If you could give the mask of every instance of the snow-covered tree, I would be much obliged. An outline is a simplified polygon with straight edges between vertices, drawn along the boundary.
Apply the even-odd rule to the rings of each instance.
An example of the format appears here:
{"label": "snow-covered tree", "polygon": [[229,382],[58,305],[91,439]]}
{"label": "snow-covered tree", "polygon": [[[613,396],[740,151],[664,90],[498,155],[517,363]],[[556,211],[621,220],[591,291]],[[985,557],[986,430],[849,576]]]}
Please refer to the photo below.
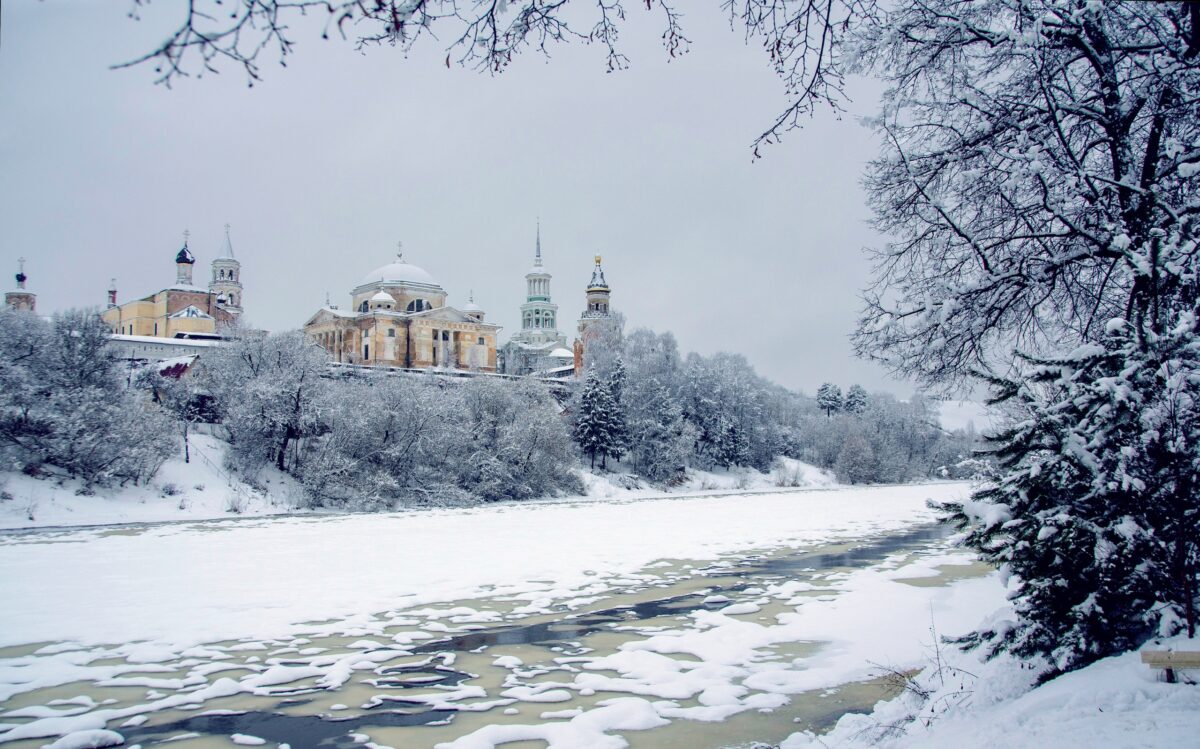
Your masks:
{"label": "snow-covered tree", "polygon": [[837,385],[828,382],[821,385],[818,389],[816,397],[818,406],[826,412],[827,417],[832,417],[833,413],[840,411],[843,407],[843,398],[841,390]]}
{"label": "snow-covered tree", "polygon": [[860,385],[854,383],[846,392],[842,406],[845,412],[856,415],[861,414],[866,411],[870,401],[869,397],[865,389]]}
{"label": "snow-covered tree", "polygon": [[[998,484],[956,510],[959,521],[974,523],[970,542],[984,554],[1019,568],[1015,592],[1019,621],[988,638],[991,648],[1048,656],[1051,673],[1084,665],[1106,653],[1134,646],[1155,632],[1185,630],[1186,612],[1195,609],[1196,570],[1183,551],[1153,554],[1148,541],[1174,537],[1177,522],[1190,513],[1178,488],[1195,486],[1200,468],[1179,412],[1200,369],[1186,350],[1196,342],[1191,319],[1197,312],[1197,234],[1200,119],[1188,97],[1200,84],[1200,7],[1191,3],[1123,3],[982,0],[948,5],[901,2],[876,18],[863,16],[852,34],[857,63],[887,80],[883,112],[876,122],[885,146],[865,180],[879,230],[895,241],[875,253],[878,271],[854,342],[858,350],[927,385],[946,388],[985,379],[997,399],[1020,403],[1023,416],[997,440],[1005,471]],[[1152,595],[1140,578],[1163,583],[1170,570],[1176,592]]]}
{"label": "snow-covered tree", "polygon": [[842,443],[835,466],[835,470],[839,479],[843,482],[853,484],[866,483],[877,480],[878,472],[876,461],[876,455],[870,443],[859,429],[852,429]]}
{"label": "snow-covered tree", "polygon": [[630,405],[629,450],[632,466],[638,474],[651,481],[662,482],[678,477],[686,468],[695,438],[693,429],[684,418],[681,406],[671,394],[668,388],[653,378],[630,395],[639,394],[638,400]]}
{"label": "snow-covered tree", "polygon": [[198,385],[197,380],[189,375],[189,362],[180,362],[164,369],[157,367],[149,367],[139,375],[137,383],[140,387],[148,389],[154,401],[171,415],[180,428],[182,438],[184,462],[190,463],[190,434],[192,426],[208,418],[212,418],[208,404],[209,399]]}
{"label": "snow-covered tree", "polygon": [[607,385],[594,370],[589,370],[578,399],[573,432],[573,436],[582,451],[589,456],[591,468],[595,468],[595,460],[598,455],[601,459],[601,468],[606,467],[606,460],[616,447],[612,428],[615,405]]}
{"label": "snow-covered tree", "polygon": [[618,359],[621,358],[624,346],[624,331],[625,319],[623,314],[618,311],[613,311],[608,316],[590,321],[585,337],[583,364],[585,371],[594,369],[602,379],[608,379]]}
{"label": "snow-covered tree", "polygon": [[1046,655],[1053,674],[1135,647],[1152,634],[1195,633],[1198,603],[1197,577],[1200,566],[1200,497],[1196,483],[1196,465],[1200,457],[1200,353],[1196,313],[1179,312],[1175,328],[1156,340],[1139,342],[1129,326],[1115,325],[1102,344],[1082,347],[1065,358],[1032,360],[1026,381],[1009,383],[1030,417],[999,435],[1003,478],[968,502],[949,505],[959,525],[970,530],[969,542],[983,552],[984,558],[1013,574],[1019,623],[975,636],[995,651],[1008,649],[1025,656]]}
{"label": "snow-covered tree", "polygon": [[627,371],[622,357],[617,355],[607,379],[606,386],[612,401],[612,408],[609,428],[610,438],[609,455],[619,460],[626,450],[629,442],[629,430],[626,404],[622,401],[627,381]]}
{"label": "snow-covered tree", "polygon": [[119,368],[108,350],[109,330],[94,313],[74,310],[60,313],[50,323],[32,314],[0,308],[0,451],[11,463],[36,473],[43,466],[53,466],[83,480],[88,485],[148,481],[176,447],[173,429],[167,417],[138,391],[128,388],[126,373]]}
{"label": "snow-covered tree", "polygon": [[320,378],[327,368],[328,357],[322,349],[308,341],[299,331],[261,336],[248,336],[212,350],[204,359],[205,384],[213,396],[232,437],[235,455],[247,461],[248,466],[272,463],[280,470],[299,470],[301,460],[297,452],[301,439],[319,433],[324,427],[323,412],[326,406],[328,383]]}

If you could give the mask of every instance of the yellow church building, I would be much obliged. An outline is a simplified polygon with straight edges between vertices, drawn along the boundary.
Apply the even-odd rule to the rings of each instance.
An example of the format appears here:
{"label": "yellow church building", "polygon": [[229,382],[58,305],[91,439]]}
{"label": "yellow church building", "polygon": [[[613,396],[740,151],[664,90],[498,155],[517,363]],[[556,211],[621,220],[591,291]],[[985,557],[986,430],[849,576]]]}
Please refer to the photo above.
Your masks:
{"label": "yellow church building", "polygon": [[188,246],[186,231],[184,245],[176,255],[176,280],[174,284],[150,295],[123,303],[118,303],[115,282],[109,287],[107,308],[100,315],[116,336],[127,336],[178,339],[218,339],[222,337],[220,327],[235,324],[242,312],[242,286],[240,280],[240,264],[233,255],[228,226],[226,226],[225,246],[221,255],[212,262],[212,277],[207,288],[195,285],[193,281],[193,268],[196,260]]}
{"label": "yellow church building", "polygon": [[426,269],[404,261],[403,253],[397,253],[396,260],[369,271],[351,292],[352,304],[348,311],[328,303],[304,324],[305,335],[328,351],[334,361],[352,364],[417,369],[439,368],[483,372],[496,372],[496,342],[500,326],[485,322],[485,312],[472,301],[460,309],[447,305],[447,292]]}

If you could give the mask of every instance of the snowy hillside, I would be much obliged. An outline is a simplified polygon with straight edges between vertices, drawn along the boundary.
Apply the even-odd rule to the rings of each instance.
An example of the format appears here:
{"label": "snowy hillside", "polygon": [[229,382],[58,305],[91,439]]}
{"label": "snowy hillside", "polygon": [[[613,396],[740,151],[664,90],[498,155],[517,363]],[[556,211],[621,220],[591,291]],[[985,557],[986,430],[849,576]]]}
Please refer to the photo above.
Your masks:
{"label": "snowy hillside", "polygon": [[[305,512],[302,488],[290,477],[271,468],[264,468],[252,486],[223,468],[228,444],[209,435],[192,435],[190,464],[179,457],[166,461],[150,485],[95,489],[94,495],[83,494],[80,480],[49,477],[34,478],[13,472],[0,473],[0,489],[8,498],[0,499],[0,529],[200,520]],[[720,472],[690,471],[687,480],[667,493],[682,495],[722,494],[732,491],[778,491],[782,488],[820,488],[836,486],[834,477],[821,469],[792,459],[780,458],[769,474],[746,468]],[[581,472],[586,494],[562,499],[632,499],[663,495],[665,491],[623,473]]]}
{"label": "snowy hillside", "polygon": [[290,478],[273,470],[262,470],[258,487],[251,486],[231,475],[224,467],[227,444],[211,436],[193,434],[190,439],[191,461],[186,464],[181,456],[167,460],[149,485],[114,488],[96,488],[94,494],[83,494],[83,483],[76,479],[48,477],[34,478],[13,472],[0,473],[0,528],[87,525],[188,520],[278,514],[294,511],[302,493]]}

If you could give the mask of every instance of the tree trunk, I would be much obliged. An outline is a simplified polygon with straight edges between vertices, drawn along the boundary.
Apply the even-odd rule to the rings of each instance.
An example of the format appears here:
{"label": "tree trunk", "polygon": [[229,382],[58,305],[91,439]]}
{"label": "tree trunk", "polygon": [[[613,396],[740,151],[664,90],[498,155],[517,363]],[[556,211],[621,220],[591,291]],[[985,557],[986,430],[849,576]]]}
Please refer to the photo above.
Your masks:
{"label": "tree trunk", "polygon": [[185,459],[185,464],[190,463],[189,432],[189,422],[185,419],[183,423],[183,436]]}

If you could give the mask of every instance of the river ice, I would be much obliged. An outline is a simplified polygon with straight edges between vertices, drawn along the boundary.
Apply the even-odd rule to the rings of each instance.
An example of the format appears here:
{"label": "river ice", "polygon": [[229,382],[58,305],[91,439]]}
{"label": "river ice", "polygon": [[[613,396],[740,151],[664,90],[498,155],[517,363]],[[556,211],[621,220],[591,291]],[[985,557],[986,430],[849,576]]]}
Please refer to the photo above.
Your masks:
{"label": "river ice", "polygon": [[[935,575],[947,565],[969,566],[970,557],[936,541],[920,555],[885,555],[860,568],[790,576],[775,574],[720,590],[706,585],[706,575],[734,575],[743,556],[822,546],[831,560],[841,559],[837,544],[921,526],[934,518],[924,500],[964,496],[965,484],[938,485],[485,508],[357,516],[286,518],[8,536],[0,539],[0,644],[0,697],[9,707],[70,684],[93,683],[99,691],[129,689],[110,703],[30,704],[0,713],[0,741],[109,729],[142,735],[168,715],[183,735],[240,734],[279,744],[285,739],[234,721],[231,712],[282,708],[288,698],[330,695],[305,708],[308,730],[329,730],[329,716],[346,717],[340,736],[358,733],[379,745],[418,716],[438,728],[439,747],[466,749],[535,738],[555,747],[624,747],[630,735],[683,721],[714,722],[742,714],[772,713],[799,695],[873,677],[881,664],[910,668],[925,656],[931,620],[945,633],[967,631],[1004,600],[995,575],[973,576],[944,585],[912,586],[910,578]],[[677,609],[629,606],[630,622],[623,626],[622,595],[666,584],[679,590]],[[549,647],[533,653],[503,646],[515,622],[534,629]],[[604,609],[602,628],[578,613]]]}

